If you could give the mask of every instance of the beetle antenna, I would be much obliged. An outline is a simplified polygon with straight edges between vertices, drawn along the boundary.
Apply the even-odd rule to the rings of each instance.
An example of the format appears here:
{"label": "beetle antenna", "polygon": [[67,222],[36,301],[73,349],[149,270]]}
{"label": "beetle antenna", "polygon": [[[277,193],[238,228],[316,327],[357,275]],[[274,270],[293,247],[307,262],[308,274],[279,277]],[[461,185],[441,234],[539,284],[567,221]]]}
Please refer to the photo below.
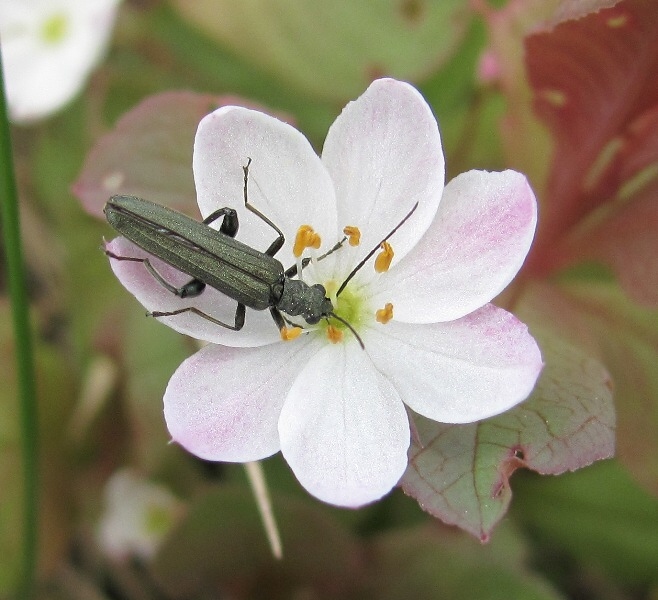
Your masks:
{"label": "beetle antenna", "polygon": [[357,340],[362,349],[365,350],[364,344],[361,338],[354,328],[353,328],[349,322],[332,312],[327,315],[334,318],[342,323],[350,330]]}
{"label": "beetle antenna", "polygon": [[348,283],[380,247],[385,242],[409,219],[418,207],[418,202],[416,202],[410,211],[363,259],[350,273],[340,286],[336,294],[336,298],[342,292]]}

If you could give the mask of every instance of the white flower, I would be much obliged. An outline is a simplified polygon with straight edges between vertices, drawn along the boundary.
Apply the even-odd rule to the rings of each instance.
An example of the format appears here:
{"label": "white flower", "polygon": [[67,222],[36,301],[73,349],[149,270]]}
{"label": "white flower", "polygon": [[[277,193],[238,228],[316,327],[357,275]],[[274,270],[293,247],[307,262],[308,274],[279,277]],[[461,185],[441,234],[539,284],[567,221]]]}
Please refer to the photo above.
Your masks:
{"label": "white flower", "polygon": [[120,0],[0,0],[0,35],[6,87],[10,117],[14,122],[28,122],[47,116],[61,108],[71,100],[83,86],[90,72],[100,60],[110,36]]}
{"label": "white flower", "polygon": [[105,510],[98,525],[98,541],[106,554],[116,560],[122,561],[134,556],[147,560],[151,559],[163,538],[175,522],[181,508],[179,501],[166,489],[141,477],[130,469],[124,469],[112,475],[105,486]]}
{"label": "white flower", "polygon": [[[331,317],[305,329],[297,339],[283,343],[268,311],[249,311],[242,331],[226,330],[191,312],[161,319],[175,329],[211,343],[184,362],[172,377],[164,396],[165,417],[172,438],[191,452],[207,460],[243,462],[265,458],[280,450],[304,488],[322,500],[351,508],[379,499],[396,484],[406,468],[411,433],[406,406],[428,418],[447,423],[473,422],[503,412],[528,397],[542,367],[540,351],[524,325],[511,314],[488,303],[513,279],[529,250],[536,224],[536,200],[524,176],[514,172],[492,173],[472,171],[457,177],[444,188],[444,162],[437,122],[421,95],[408,84],[385,78],[374,82],[358,100],[349,104],[329,130],[320,160],[304,136],[292,127],[260,112],[234,106],[221,108],[201,121],[194,146],[194,172],[200,210],[204,217],[226,204],[237,209],[241,224],[237,239],[264,251],[276,234],[242,206],[242,167],[252,158],[249,174],[249,202],[281,228],[288,242],[276,256],[287,267],[294,263],[292,243],[301,224],[310,224],[322,237],[321,254],[342,238],[345,225],[359,227],[362,242],[356,248],[348,245],[302,271],[305,282],[324,284],[336,314],[350,323],[365,346],[339,321]],[[188,305],[231,324],[237,303],[209,287],[197,298],[180,300],[155,282],[142,263],[112,260],[112,268],[125,286],[151,311],[172,311]],[[417,202],[416,210],[388,241],[395,252],[389,271],[377,273],[370,258],[336,299],[336,290],[360,260],[396,226]],[[148,256],[121,237],[107,245],[116,256]],[[169,282],[180,285],[190,278],[157,260],[151,261]],[[375,315],[391,303],[393,319],[381,324]]]}

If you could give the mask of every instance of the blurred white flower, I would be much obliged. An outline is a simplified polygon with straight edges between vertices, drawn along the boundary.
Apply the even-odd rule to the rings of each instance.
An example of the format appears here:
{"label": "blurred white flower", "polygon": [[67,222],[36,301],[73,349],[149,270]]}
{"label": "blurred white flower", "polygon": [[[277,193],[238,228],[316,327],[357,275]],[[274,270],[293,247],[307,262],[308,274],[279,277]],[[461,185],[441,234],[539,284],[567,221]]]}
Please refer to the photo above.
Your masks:
{"label": "blurred white flower", "polygon": [[0,0],[0,35],[7,97],[11,121],[17,122],[29,122],[48,116],[68,103],[79,92],[91,70],[97,65],[105,50],[112,30],[120,0]]}
{"label": "blurred white flower", "polygon": [[129,469],[125,469],[115,473],[107,482],[105,490],[105,509],[98,526],[98,540],[105,553],[113,559],[121,561],[133,556],[148,560],[154,555],[161,541],[174,523],[181,508],[180,502],[165,488],[151,482]]}

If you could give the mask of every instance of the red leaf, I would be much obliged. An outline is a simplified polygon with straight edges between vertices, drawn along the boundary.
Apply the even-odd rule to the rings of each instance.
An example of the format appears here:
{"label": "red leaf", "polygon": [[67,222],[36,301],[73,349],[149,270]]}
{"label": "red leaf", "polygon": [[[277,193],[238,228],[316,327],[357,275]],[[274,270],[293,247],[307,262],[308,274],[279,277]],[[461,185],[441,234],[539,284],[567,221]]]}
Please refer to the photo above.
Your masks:
{"label": "red leaf", "polygon": [[[585,218],[596,222],[588,232],[589,236],[614,213],[625,188],[641,167],[658,161],[658,122],[653,116],[658,105],[658,13],[654,0],[624,0],[615,6],[589,15],[583,19],[562,22],[552,30],[529,36],[526,41],[528,75],[535,94],[535,109],[553,133],[556,144],[538,236],[529,267],[534,273],[551,271],[583,256],[574,252],[573,239],[581,234]],[[636,223],[648,214],[638,193],[624,199],[628,210],[638,214],[625,216],[625,220]],[[611,257],[624,242],[618,238],[612,241],[613,250],[597,254],[616,266],[620,261]],[[624,260],[643,260],[643,245],[638,243],[637,252]],[[656,232],[658,222],[645,222],[645,226]],[[655,293],[651,297],[658,303],[658,280]],[[606,210],[604,217],[595,210]],[[642,298],[647,293],[635,293]],[[658,251],[658,242],[653,246]]]}
{"label": "red leaf", "polygon": [[80,175],[72,187],[72,191],[82,202],[83,206],[90,214],[101,217],[104,204],[112,194],[134,194],[179,210],[196,206],[192,169],[192,155],[194,138],[199,121],[207,114],[220,106],[231,103],[232,98],[185,92],[167,92],[147,98],[121,118],[111,132],[102,137],[88,155]]}

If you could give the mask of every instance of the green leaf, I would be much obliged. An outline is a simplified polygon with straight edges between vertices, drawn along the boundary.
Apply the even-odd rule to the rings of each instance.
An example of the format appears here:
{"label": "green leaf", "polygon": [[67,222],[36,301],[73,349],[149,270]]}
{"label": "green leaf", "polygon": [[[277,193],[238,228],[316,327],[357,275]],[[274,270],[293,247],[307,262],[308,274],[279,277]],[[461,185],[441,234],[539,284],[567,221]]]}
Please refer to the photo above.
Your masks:
{"label": "green leaf", "polygon": [[649,490],[658,496],[658,379],[658,311],[641,308],[628,299],[614,282],[587,281],[565,283],[560,286],[537,286],[526,299],[544,320],[560,320],[565,335],[599,358],[611,375],[617,416],[617,455],[637,480]]}
{"label": "green leaf", "polygon": [[354,584],[362,565],[356,542],[341,526],[317,506],[289,498],[273,498],[274,513],[282,535],[283,560],[277,561],[271,555],[253,499],[248,489],[223,488],[209,491],[192,506],[185,520],[168,536],[156,557],[154,567],[156,578],[175,597],[196,597],[204,592],[213,595],[231,595],[231,591],[240,590],[239,598],[260,598],[266,589],[270,599],[294,597],[293,590],[313,590],[314,597],[339,598]]}
{"label": "green leaf", "polygon": [[401,482],[404,491],[418,500],[423,509],[447,523],[456,525],[485,541],[507,510],[512,494],[509,484],[510,475],[518,468],[523,467],[545,474],[557,474],[580,468],[602,458],[610,457],[614,450],[614,418],[609,377],[601,364],[576,347],[563,340],[557,332],[544,325],[542,329],[533,326],[534,320],[525,318],[539,342],[545,363],[545,367],[534,391],[528,399],[516,408],[491,419],[468,425],[445,425],[415,416],[417,438],[412,444],[409,467]]}
{"label": "green leaf", "polygon": [[416,82],[440,67],[455,50],[465,31],[471,12],[462,0],[446,0],[438,2],[375,0],[363,4],[347,0],[319,3],[312,0],[252,0],[236,3],[229,0],[173,0],[173,4],[185,19],[213,38],[267,73],[286,82],[304,93],[323,99],[344,101],[360,94],[372,79],[384,74]]}
{"label": "green leaf", "polygon": [[452,530],[426,526],[419,528],[387,533],[375,539],[371,545],[372,574],[371,597],[378,600],[393,600],[449,598],[455,600],[557,600],[562,597],[547,583],[529,572],[526,564],[527,554],[522,540],[518,534],[508,528],[502,528],[491,543],[484,546]]}
{"label": "green leaf", "polygon": [[517,487],[517,501],[512,512],[532,533],[539,543],[539,552],[546,553],[548,549],[560,549],[568,554],[570,558],[590,567],[594,565],[604,569],[610,576],[629,583],[642,584],[658,582],[658,501],[636,486],[616,461],[605,461],[582,471],[557,478],[522,477]]}

